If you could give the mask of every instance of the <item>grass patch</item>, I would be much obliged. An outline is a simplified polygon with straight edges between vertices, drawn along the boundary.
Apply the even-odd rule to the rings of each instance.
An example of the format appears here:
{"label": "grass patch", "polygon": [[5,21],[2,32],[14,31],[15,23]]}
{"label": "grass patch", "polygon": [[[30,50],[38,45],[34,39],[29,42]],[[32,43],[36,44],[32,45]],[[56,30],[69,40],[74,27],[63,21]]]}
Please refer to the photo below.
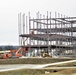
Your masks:
{"label": "grass patch", "polygon": [[76,75],[76,69],[64,69],[66,70],[62,70],[57,72],[53,72],[46,74],[41,74],[44,75],[74,75],[72,74]]}
{"label": "grass patch", "polygon": [[[58,70],[60,69],[57,70],[55,69],[56,70],[52,69],[34,69],[36,70],[32,69],[23,69],[21,70],[12,71],[4,72],[0,72],[0,75],[69,75],[76,74],[76,69],[64,69],[66,70],[63,69]],[[50,73],[45,73],[45,71],[49,72]]]}
{"label": "grass patch", "polygon": [[[0,75],[40,75],[45,74],[45,71],[49,71],[51,73],[55,70],[47,69],[48,70],[44,69],[24,69],[22,70],[12,71],[4,72],[0,72]],[[59,71],[61,70],[56,70]]]}
{"label": "grass patch", "polygon": [[53,58],[49,59],[51,58],[26,58],[18,59],[20,58],[17,58],[13,59],[0,59],[0,64],[43,64],[52,63],[65,61],[72,60],[74,59],[68,59],[64,58],[66,59]]}

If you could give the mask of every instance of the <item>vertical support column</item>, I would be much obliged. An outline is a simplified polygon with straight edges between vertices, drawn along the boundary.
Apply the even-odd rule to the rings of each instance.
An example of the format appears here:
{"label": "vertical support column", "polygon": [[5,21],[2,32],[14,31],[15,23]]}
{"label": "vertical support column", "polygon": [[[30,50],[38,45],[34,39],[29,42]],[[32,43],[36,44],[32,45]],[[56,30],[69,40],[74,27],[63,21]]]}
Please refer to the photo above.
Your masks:
{"label": "vertical support column", "polygon": [[72,51],[72,53],[74,49],[74,45],[73,41],[74,43],[73,38],[73,23],[71,23],[72,31],[71,35],[72,37],[72,46],[73,46]]}
{"label": "vertical support column", "polygon": [[[22,13],[18,14],[18,34],[20,35],[21,33],[21,14]],[[21,38],[19,35],[19,45],[21,45]]]}
{"label": "vertical support column", "polygon": [[[29,34],[28,29],[27,19],[27,15],[26,17],[26,34]],[[28,43],[28,40],[25,42],[27,46]],[[26,39],[27,39],[27,38],[26,37]]]}
{"label": "vertical support column", "polygon": [[18,14],[18,33],[19,43],[19,47],[20,45],[20,14]]}
{"label": "vertical support column", "polygon": [[[65,33],[66,33],[66,24],[64,23],[64,27],[63,28],[65,29],[63,30],[63,34],[65,36]],[[62,50],[66,50],[66,48],[62,48]],[[65,15],[64,15],[64,19],[65,19]],[[65,54],[64,52],[61,52]],[[66,40],[66,39],[65,39]],[[67,41],[66,41],[67,42]]]}
{"label": "vertical support column", "polygon": [[[73,39],[72,36],[73,38],[72,26],[72,22],[71,24],[71,44],[73,47]],[[73,50],[73,49],[72,48],[72,50]],[[71,51],[71,50],[70,49],[70,51]],[[70,52],[69,51],[69,53],[70,53]]]}
{"label": "vertical support column", "polygon": [[[34,17],[33,19],[33,31],[35,26],[34,21]],[[33,41],[33,45],[35,45],[36,44],[34,38]],[[35,48],[33,49],[34,51],[33,50],[34,53],[34,57],[36,55],[35,52]]]}
{"label": "vertical support column", "polygon": [[[23,14],[23,34],[25,34],[25,14]],[[23,46],[25,46],[25,41],[23,36]]]}
{"label": "vertical support column", "polygon": [[[45,20],[45,15],[43,15],[44,25],[44,35],[46,33],[46,29]],[[46,39],[44,37],[44,45],[46,45]]]}
{"label": "vertical support column", "polygon": [[[42,15],[40,13],[40,23],[41,21]],[[40,25],[40,31],[42,29],[41,26],[41,22]],[[41,45],[41,39],[39,44]],[[40,33],[41,35],[41,32]]]}
{"label": "vertical support column", "polygon": [[[64,26],[62,26],[63,25],[63,22],[61,21],[61,26],[60,27],[62,29],[62,33],[59,34],[64,35],[62,33],[64,33],[64,30],[63,29],[65,25]],[[60,40],[60,44],[63,45],[62,43],[64,38],[64,36],[62,40]],[[64,48],[63,48],[63,46],[62,47],[61,49],[62,49],[62,51],[59,52],[62,52]],[[60,18],[62,19],[63,18],[61,13],[61,17]],[[60,31],[61,32],[61,31]]]}
{"label": "vertical support column", "polygon": [[[34,31],[34,17],[33,20],[33,28],[32,28]],[[32,39],[33,41],[33,45],[35,45],[35,41],[36,40]]]}
{"label": "vertical support column", "polygon": [[[51,54],[50,54],[52,57],[52,46],[51,48],[52,42],[51,37],[50,39],[50,49],[49,47],[50,51]],[[51,31],[51,11],[50,13],[50,30],[49,28],[50,36],[52,32]]]}
{"label": "vertical support column", "polygon": [[[54,26],[55,24],[53,19],[51,19],[51,23],[53,23],[51,25],[53,26],[51,26],[54,30]],[[53,39],[52,44],[53,46],[55,43],[55,42],[53,38],[51,39]],[[52,52],[54,50],[53,48]],[[54,35],[54,32],[53,33]]]}
{"label": "vertical support column", "polygon": [[[30,28],[31,30],[31,25],[30,18],[31,20],[30,13],[29,11],[29,34],[31,34]],[[29,39],[29,45],[31,45],[31,36]]]}
{"label": "vertical support column", "polygon": [[[61,27],[59,28],[61,28],[63,33],[64,33],[63,28],[62,24],[63,25],[62,21],[61,23]],[[60,42],[61,46],[62,44],[62,39]],[[61,13],[61,18],[63,18],[62,15]],[[60,30],[60,34],[63,35],[61,32]],[[59,17],[60,19],[60,14]]]}
{"label": "vertical support column", "polygon": [[[68,47],[68,38],[67,37],[66,41]],[[65,26],[67,26],[64,28],[68,28],[69,25],[66,24]],[[68,37],[68,34],[69,33],[67,29],[66,31]],[[69,52],[68,48],[67,51],[68,52]],[[68,16],[65,17],[68,18]],[[65,55],[67,54],[65,53],[64,53]]]}
{"label": "vertical support column", "polygon": [[[36,15],[36,19],[38,19],[39,15],[37,11]],[[35,21],[37,21],[36,23],[37,31],[38,29],[38,20]],[[39,41],[37,39],[37,45],[39,45]],[[37,48],[37,55],[38,57],[38,52],[39,52]],[[35,33],[38,34],[38,31]]]}
{"label": "vertical support column", "polygon": [[[69,44],[68,38],[66,39],[67,47]],[[65,36],[67,35],[67,37],[69,33],[67,29],[66,31],[66,35]],[[70,27],[69,26],[69,24],[67,25],[66,23],[66,28]],[[64,54],[66,55],[65,51]],[[68,48],[67,51],[69,51]]]}
{"label": "vertical support column", "polygon": [[[30,32],[31,27],[31,23],[30,18],[31,20],[30,13],[29,11],[29,34],[31,34],[31,30]],[[31,55],[30,51],[31,49],[30,45],[31,47],[31,35],[29,38],[29,55]]]}
{"label": "vertical support column", "polygon": [[[57,13],[55,11],[55,28],[53,28],[57,30],[56,20],[57,16]],[[60,39],[56,38],[56,53],[58,50],[57,46],[58,44],[58,40]],[[54,33],[57,34],[57,32]]]}
{"label": "vertical support column", "polygon": [[[39,12],[37,12],[36,15],[37,16],[36,19],[39,19]],[[38,24],[39,20],[37,20],[37,30],[39,28],[39,22]],[[37,45],[39,45],[39,41],[37,39]],[[38,31],[37,32],[37,34],[39,34]]]}
{"label": "vertical support column", "polygon": [[23,34],[25,34],[25,14],[23,14]]}
{"label": "vertical support column", "polygon": [[[68,30],[69,38],[70,36],[70,32]],[[70,38],[68,41],[68,42],[70,46]],[[71,26],[70,25],[72,24],[69,24],[69,29]],[[69,20],[70,22],[70,17]],[[70,49],[70,48],[69,47],[69,49]]]}
{"label": "vertical support column", "polygon": [[26,17],[26,34],[28,34],[28,28],[27,19],[27,15]]}
{"label": "vertical support column", "polygon": [[[60,27],[62,31],[63,32],[59,31],[61,36],[62,34],[63,36],[64,31],[63,28],[64,28],[62,20],[61,19],[61,23]],[[62,44],[63,42],[64,36],[63,39],[60,40],[60,45],[64,45]],[[59,13],[59,18],[63,19],[61,18],[63,18],[61,13],[61,17]],[[63,46],[61,49],[63,50]]]}
{"label": "vertical support column", "polygon": [[[65,31],[66,27],[65,22],[64,24],[64,28],[65,28],[63,32],[65,36],[66,29]],[[65,16],[64,14],[64,18],[65,20]]]}
{"label": "vertical support column", "polygon": [[55,28],[57,29],[56,19],[57,17],[57,13],[55,11]]}
{"label": "vertical support column", "polygon": [[73,24],[71,22],[71,43],[73,47]]}
{"label": "vertical support column", "polygon": [[49,39],[48,28],[48,10],[47,12],[47,37],[48,35],[47,45],[49,45]]}
{"label": "vertical support column", "polygon": [[48,10],[47,12],[47,34],[48,38],[47,42],[48,48],[47,52],[49,52],[49,38],[48,27],[49,29],[48,24]]}
{"label": "vertical support column", "polygon": [[[51,11],[50,14],[50,35],[52,33],[51,30]],[[50,39],[50,46],[52,42]]]}
{"label": "vertical support column", "polygon": [[[38,54],[38,56],[41,54],[40,50],[41,50],[40,45],[41,44],[40,41],[38,40],[39,49],[38,49],[39,51],[37,51],[38,53],[37,54]],[[40,19],[41,19],[41,15],[38,10],[37,17],[39,19],[38,22],[39,22],[39,20],[40,20],[41,23],[41,20]],[[38,23],[38,27],[37,28],[41,30],[41,24]],[[39,35],[41,32],[38,32]],[[40,19],[39,19],[40,18]]]}

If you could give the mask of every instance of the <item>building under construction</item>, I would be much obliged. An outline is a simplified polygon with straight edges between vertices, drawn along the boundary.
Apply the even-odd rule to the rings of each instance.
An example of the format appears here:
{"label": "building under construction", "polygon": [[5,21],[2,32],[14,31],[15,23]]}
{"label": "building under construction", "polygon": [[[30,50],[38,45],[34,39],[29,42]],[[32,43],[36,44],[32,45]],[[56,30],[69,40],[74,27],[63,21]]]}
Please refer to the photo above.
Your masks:
{"label": "building under construction", "polygon": [[19,35],[19,45],[24,47],[26,48],[26,52],[25,56],[41,56],[42,51],[44,51],[50,55],[75,55],[76,53],[76,46],[75,48],[76,44],[76,17],[69,17],[55,12],[55,16],[52,17],[52,16],[51,12],[47,12],[46,15],[43,15],[38,12],[37,14],[36,12],[36,18],[32,18],[30,13],[30,11],[28,16],[25,16],[25,14],[18,14],[18,19]]}

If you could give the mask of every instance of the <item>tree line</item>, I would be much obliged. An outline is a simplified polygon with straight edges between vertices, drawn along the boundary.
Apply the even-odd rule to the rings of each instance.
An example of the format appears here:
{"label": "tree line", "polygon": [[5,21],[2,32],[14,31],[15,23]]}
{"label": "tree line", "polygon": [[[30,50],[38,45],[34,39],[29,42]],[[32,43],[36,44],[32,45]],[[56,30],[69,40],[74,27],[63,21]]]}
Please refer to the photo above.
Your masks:
{"label": "tree line", "polygon": [[7,50],[14,50],[19,48],[19,46],[12,46],[6,45],[8,46],[0,46],[0,51]]}

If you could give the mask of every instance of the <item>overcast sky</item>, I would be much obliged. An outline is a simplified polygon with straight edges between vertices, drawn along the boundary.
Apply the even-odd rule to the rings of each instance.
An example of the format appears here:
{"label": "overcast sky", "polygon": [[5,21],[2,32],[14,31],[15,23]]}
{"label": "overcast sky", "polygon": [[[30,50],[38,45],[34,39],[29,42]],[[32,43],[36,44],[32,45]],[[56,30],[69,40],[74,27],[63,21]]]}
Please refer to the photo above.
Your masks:
{"label": "overcast sky", "polygon": [[60,13],[67,16],[76,16],[76,0],[0,0],[0,45],[9,45],[9,44],[13,45],[17,45],[19,44],[18,39],[18,13],[21,13],[19,12],[27,14],[29,12],[30,12],[34,14],[39,11],[43,14],[47,11],[50,11],[54,13],[56,10],[59,14]]}

